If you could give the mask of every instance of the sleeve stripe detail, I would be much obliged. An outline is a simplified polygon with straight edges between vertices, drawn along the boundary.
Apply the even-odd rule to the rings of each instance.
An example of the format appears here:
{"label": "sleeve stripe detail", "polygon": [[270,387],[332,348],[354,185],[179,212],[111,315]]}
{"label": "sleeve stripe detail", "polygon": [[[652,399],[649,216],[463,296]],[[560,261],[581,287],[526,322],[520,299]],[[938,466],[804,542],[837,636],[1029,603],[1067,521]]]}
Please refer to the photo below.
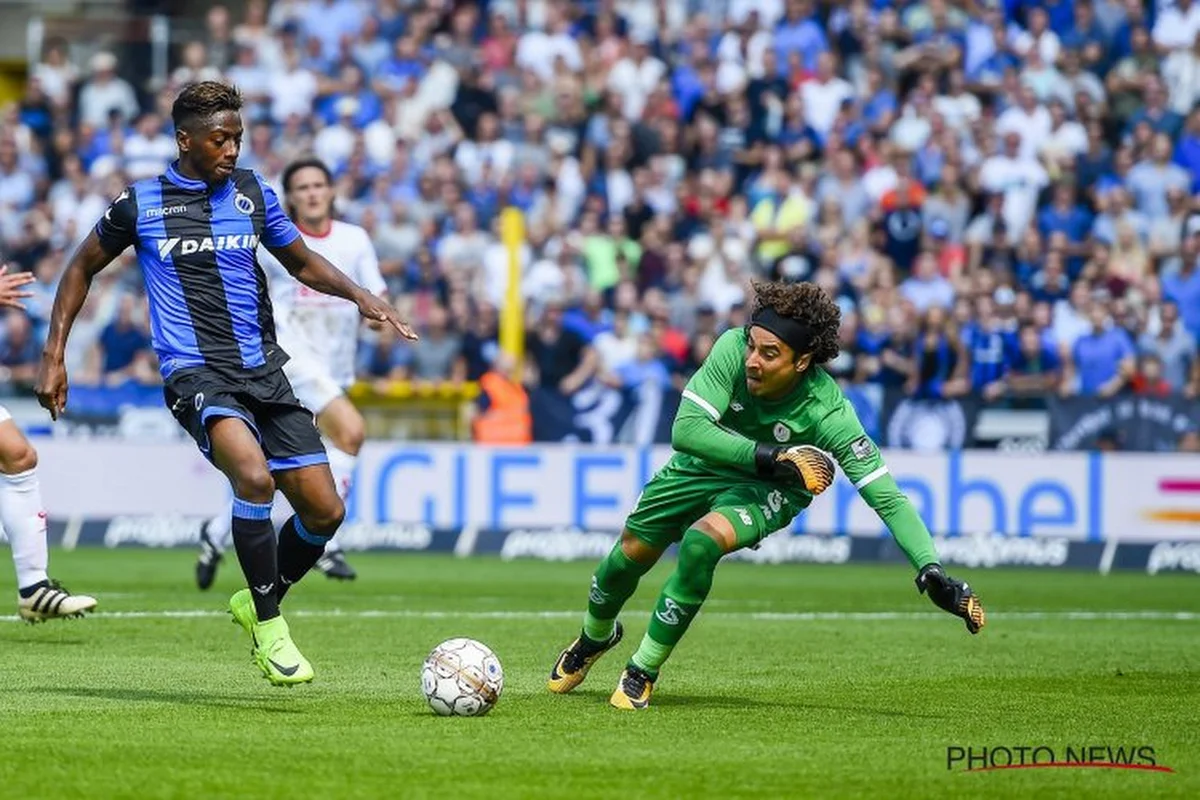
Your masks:
{"label": "sleeve stripe detail", "polygon": [[689,400],[698,405],[710,415],[714,421],[719,420],[721,416],[715,407],[701,397],[689,390],[685,389],[682,393],[682,397]]}
{"label": "sleeve stripe detail", "polygon": [[860,490],[866,486],[889,472],[888,468],[885,464],[862,478],[854,484],[855,490]]}

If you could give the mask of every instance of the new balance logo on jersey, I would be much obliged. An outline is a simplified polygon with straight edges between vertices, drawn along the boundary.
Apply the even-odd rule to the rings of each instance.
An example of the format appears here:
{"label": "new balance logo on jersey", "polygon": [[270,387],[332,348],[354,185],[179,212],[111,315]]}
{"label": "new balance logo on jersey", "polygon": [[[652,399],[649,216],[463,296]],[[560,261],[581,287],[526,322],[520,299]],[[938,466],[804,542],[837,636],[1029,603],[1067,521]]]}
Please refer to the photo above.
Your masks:
{"label": "new balance logo on jersey", "polygon": [[240,234],[211,237],[193,238],[172,237],[155,242],[160,259],[165,258],[169,255],[189,255],[197,252],[248,249],[257,248],[260,238],[254,234]]}
{"label": "new balance logo on jersey", "polygon": [[664,598],[664,608],[655,612],[656,618],[665,625],[675,626],[680,624],[682,617],[687,616],[687,611],[681,607],[673,600],[669,598]]}

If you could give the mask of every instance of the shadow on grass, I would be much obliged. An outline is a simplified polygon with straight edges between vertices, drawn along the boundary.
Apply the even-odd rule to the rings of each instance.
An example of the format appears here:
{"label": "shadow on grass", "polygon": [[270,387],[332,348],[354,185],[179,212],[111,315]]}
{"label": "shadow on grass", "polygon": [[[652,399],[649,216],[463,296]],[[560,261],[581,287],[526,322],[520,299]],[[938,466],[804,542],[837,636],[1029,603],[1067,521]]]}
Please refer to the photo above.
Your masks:
{"label": "shadow on grass", "polygon": [[260,697],[215,694],[198,691],[164,691],[148,689],[80,687],[39,687],[25,691],[73,697],[131,702],[165,703],[187,706],[196,706],[250,710],[282,714],[303,714],[307,711],[292,706],[269,703]]}
{"label": "shadow on grass", "polygon": [[651,702],[652,706],[662,706],[714,708],[775,708],[801,711],[805,710],[830,712],[860,716],[941,720],[951,719],[947,715],[917,711],[868,707],[864,706],[827,704],[808,702],[801,700],[788,701],[784,700],[769,701],[753,700],[728,696],[716,696],[712,695],[694,696],[670,694],[655,694]]}
{"label": "shadow on grass", "polygon": [[[942,720],[951,719],[947,715],[913,710],[878,708],[846,704],[842,705],[817,703],[801,700],[775,700],[771,701],[741,697],[733,695],[693,695],[663,692],[657,692],[652,698],[651,707],[714,709],[728,709],[769,708],[802,711],[821,711],[860,716]],[[611,693],[599,690],[576,690],[565,697],[577,698],[577,702],[606,704]]]}
{"label": "shadow on grass", "polygon": [[86,640],[76,639],[37,639],[10,637],[0,637],[0,643],[10,644],[24,648],[54,647],[69,646],[79,646],[88,642]]}

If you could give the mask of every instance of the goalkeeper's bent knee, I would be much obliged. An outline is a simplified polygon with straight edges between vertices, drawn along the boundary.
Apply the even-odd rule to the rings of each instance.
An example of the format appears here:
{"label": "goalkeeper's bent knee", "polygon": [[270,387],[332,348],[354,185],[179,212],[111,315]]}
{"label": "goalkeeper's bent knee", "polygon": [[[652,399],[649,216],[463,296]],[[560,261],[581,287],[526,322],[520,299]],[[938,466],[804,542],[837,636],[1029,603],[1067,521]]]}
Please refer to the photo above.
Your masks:
{"label": "goalkeeper's bent knee", "polygon": [[686,532],[680,543],[676,575],[673,588],[678,595],[678,600],[693,604],[702,603],[711,589],[716,565],[725,553],[721,544],[708,534],[696,526]]}

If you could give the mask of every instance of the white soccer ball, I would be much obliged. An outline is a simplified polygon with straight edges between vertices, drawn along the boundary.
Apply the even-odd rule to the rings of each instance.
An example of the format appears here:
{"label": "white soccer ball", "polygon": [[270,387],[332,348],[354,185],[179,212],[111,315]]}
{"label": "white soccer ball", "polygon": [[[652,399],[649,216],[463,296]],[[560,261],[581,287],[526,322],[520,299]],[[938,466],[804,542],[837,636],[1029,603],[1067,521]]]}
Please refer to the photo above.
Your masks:
{"label": "white soccer ball", "polygon": [[443,642],[433,649],[424,662],[422,670],[422,688],[430,708],[440,716],[481,716],[491,710],[498,700],[503,688],[503,672],[499,659],[492,650],[480,642],[467,638],[454,638]]}

